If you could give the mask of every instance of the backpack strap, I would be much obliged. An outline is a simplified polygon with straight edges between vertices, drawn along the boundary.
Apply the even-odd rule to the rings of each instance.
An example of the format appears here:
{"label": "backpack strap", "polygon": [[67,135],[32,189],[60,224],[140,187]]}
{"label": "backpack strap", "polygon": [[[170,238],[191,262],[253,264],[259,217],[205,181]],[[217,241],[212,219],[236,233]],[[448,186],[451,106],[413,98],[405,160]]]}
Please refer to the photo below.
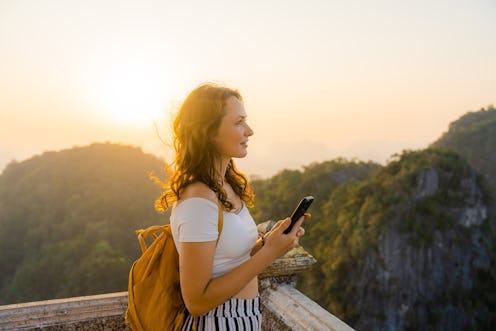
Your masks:
{"label": "backpack strap", "polygon": [[[164,231],[164,230],[167,225],[155,225],[149,227],[145,229],[141,229],[134,231],[138,236],[140,247],[143,254],[146,251],[147,247],[145,240],[146,236],[152,236],[153,240],[157,239],[159,234]],[[218,244],[223,227],[223,209],[222,205],[219,201],[217,203],[218,207],[218,235],[217,242]]]}
{"label": "backpack strap", "polygon": [[218,207],[218,235],[217,242],[218,244],[223,227],[223,208],[221,203],[219,202],[221,201],[217,201]]}
{"label": "backpack strap", "polygon": [[166,226],[162,225],[155,225],[149,227],[145,229],[140,229],[135,231],[138,237],[139,242],[142,253],[146,251],[147,247],[146,243],[144,238],[145,238],[150,235],[153,237],[153,240],[157,239],[160,233],[163,232]]}

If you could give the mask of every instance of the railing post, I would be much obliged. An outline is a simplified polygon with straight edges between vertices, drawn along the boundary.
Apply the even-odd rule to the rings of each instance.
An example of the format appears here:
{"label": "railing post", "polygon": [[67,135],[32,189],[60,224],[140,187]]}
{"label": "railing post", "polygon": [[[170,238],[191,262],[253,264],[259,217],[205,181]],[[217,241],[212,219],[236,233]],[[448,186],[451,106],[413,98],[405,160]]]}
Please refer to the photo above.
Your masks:
{"label": "railing post", "polygon": [[[353,331],[353,329],[313,301],[295,288],[297,278],[297,274],[310,268],[316,261],[311,255],[300,246],[298,246],[277,260],[266,269],[263,273],[259,275],[259,284],[262,307],[263,320],[262,323],[264,330],[292,331],[306,330],[325,331],[323,330],[340,331]],[[266,233],[273,225],[274,221],[268,221],[259,225],[258,229],[260,233]]]}

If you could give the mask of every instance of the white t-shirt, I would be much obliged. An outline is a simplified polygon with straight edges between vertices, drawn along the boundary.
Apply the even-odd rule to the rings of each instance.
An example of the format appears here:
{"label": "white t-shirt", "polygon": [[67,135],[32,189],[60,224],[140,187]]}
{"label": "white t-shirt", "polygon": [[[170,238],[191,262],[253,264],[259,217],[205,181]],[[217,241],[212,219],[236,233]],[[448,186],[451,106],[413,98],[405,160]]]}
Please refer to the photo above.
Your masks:
{"label": "white t-shirt", "polygon": [[[242,210],[237,213],[223,211],[223,227],[215,252],[212,273],[212,277],[215,278],[227,272],[241,264],[250,258],[250,253],[256,242],[258,234],[257,227],[246,206],[243,204]],[[174,241],[180,255],[179,242],[205,242],[217,240],[218,234],[218,205],[208,199],[195,197],[186,199],[173,207],[170,219]]]}

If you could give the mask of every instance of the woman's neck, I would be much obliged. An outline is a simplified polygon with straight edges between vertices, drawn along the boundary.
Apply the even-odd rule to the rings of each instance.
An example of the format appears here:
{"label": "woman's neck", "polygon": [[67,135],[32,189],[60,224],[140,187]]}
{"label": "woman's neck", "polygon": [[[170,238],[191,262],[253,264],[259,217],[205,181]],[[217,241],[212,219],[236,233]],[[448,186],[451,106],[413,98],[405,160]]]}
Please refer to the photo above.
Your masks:
{"label": "woman's neck", "polygon": [[230,159],[222,159],[219,163],[218,165],[217,172],[220,178],[219,178],[221,185],[225,182],[224,181],[226,174],[228,165],[230,161]]}

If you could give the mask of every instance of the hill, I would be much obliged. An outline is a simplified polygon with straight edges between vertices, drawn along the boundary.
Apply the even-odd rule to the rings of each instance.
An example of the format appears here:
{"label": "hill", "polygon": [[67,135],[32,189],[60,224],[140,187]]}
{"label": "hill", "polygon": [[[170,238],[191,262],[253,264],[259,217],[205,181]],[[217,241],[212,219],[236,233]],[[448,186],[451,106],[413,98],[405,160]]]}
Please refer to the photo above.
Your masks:
{"label": "hill", "polygon": [[439,139],[432,144],[432,147],[439,147],[451,149],[462,155],[482,174],[483,174],[495,193],[496,191],[496,108],[489,106],[478,111],[469,112],[450,124],[449,130],[442,135]]}
{"label": "hill", "polygon": [[58,152],[48,152],[21,162],[14,162],[8,165],[0,176],[0,271],[0,304],[121,291],[127,289],[127,276],[131,263],[137,256],[139,249],[134,230],[155,223],[164,223],[166,219],[155,212],[153,204],[161,189],[148,178],[150,170],[157,174],[162,173],[164,162],[154,156],[145,154],[138,148],[128,146],[107,144],[94,144],[89,146],[75,148]]}
{"label": "hill", "polygon": [[[463,116],[449,126],[449,130],[428,149],[402,152],[384,166],[373,163],[340,159],[310,164],[301,170],[284,170],[269,179],[251,181],[256,197],[252,215],[259,223],[268,219],[278,220],[287,216],[302,196],[311,194],[317,198],[311,208],[312,218],[305,223],[307,234],[301,241],[303,246],[317,258],[318,264],[300,278],[297,287],[327,309],[359,330],[493,330],[496,323],[496,250],[494,206],[496,147],[496,110],[491,107]],[[163,161],[132,147],[106,144],[93,145],[59,152],[49,152],[19,163],[11,163],[0,176],[0,304],[125,290],[129,267],[139,251],[133,229],[166,222],[167,218],[156,214],[152,206],[161,189],[148,179],[148,172],[162,173]]]}
{"label": "hill", "polygon": [[279,219],[288,214],[301,195],[312,194],[317,198],[311,209],[313,217],[304,224],[308,234],[302,240],[303,246],[318,259],[317,265],[301,277],[297,287],[327,309],[359,330],[438,330],[489,329],[495,318],[491,313],[496,291],[496,280],[494,272],[494,253],[491,249],[494,235],[489,225],[487,210],[490,196],[482,179],[462,156],[446,150],[428,149],[420,151],[406,151],[384,167],[362,162],[331,161],[312,165],[301,171],[284,171],[270,179],[253,183],[257,193],[256,207],[253,213],[260,221],[268,218]]}
{"label": "hill", "polygon": [[437,330],[490,329],[487,323],[492,309],[488,301],[496,289],[494,279],[487,282],[494,258],[490,248],[493,235],[490,230],[487,214],[488,195],[481,185],[481,179],[465,160],[452,152],[430,149],[422,151],[403,153],[399,158],[378,171],[369,179],[359,183],[342,186],[332,194],[323,211],[326,222],[320,222],[314,230],[322,236],[315,250],[316,256],[323,255],[319,268],[325,280],[324,289],[316,293],[327,308],[345,319],[358,329],[377,330]]}
{"label": "hill", "polygon": [[[256,194],[256,202],[254,207],[251,212],[254,219],[260,222],[267,220],[278,220],[287,217],[293,210],[302,197],[308,195],[313,195],[317,198],[313,204],[310,211],[314,219],[318,220],[322,218],[321,210],[327,199],[337,187],[350,181],[360,181],[368,177],[381,166],[372,162],[350,161],[343,159],[336,159],[319,163],[313,163],[303,168],[303,171],[297,170],[283,170],[269,179],[261,180],[252,180],[251,184]],[[311,228],[314,223],[310,220],[305,226]]]}

